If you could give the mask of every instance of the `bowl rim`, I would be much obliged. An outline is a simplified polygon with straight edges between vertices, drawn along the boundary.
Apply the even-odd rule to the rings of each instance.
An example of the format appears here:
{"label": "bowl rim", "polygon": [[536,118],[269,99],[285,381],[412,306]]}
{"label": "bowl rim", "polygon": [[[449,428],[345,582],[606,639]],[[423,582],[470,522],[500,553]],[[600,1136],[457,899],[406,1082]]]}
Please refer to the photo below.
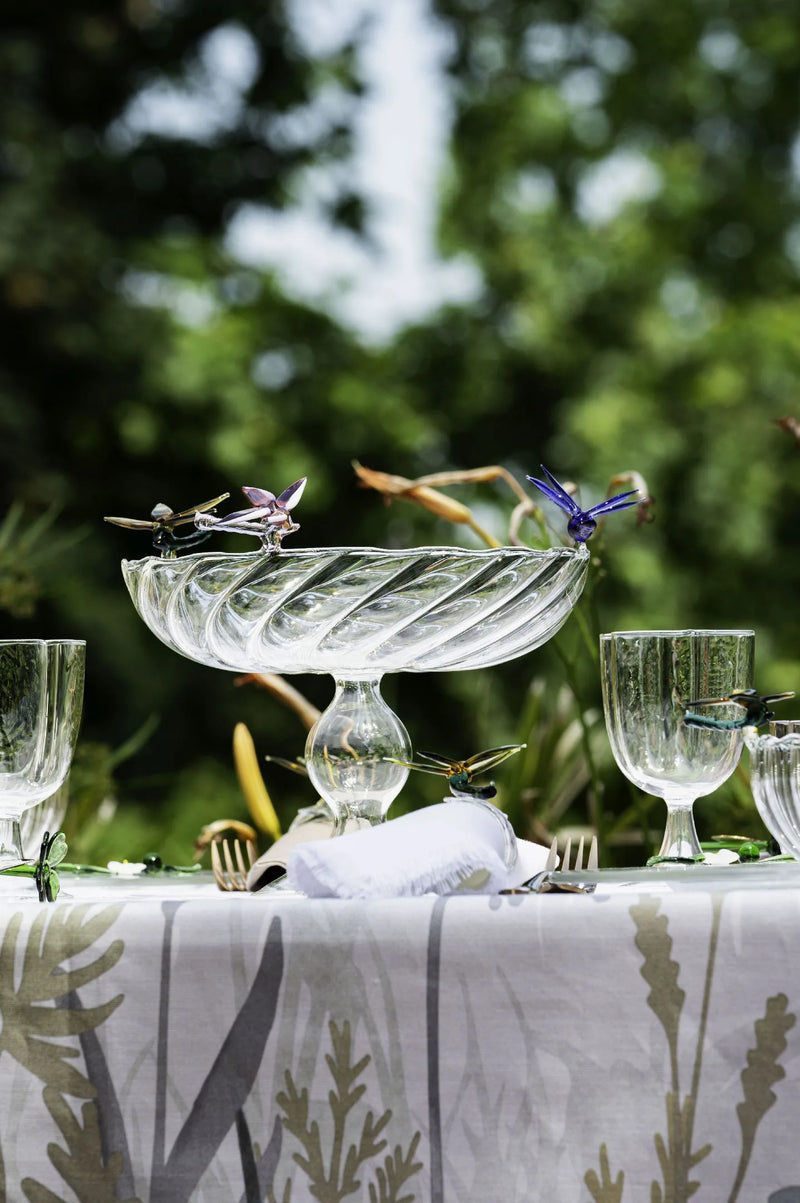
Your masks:
{"label": "bowl rim", "polygon": [[379,559],[431,554],[447,555],[459,559],[522,557],[589,560],[589,551],[584,543],[571,546],[564,545],[540,549],[507,545],[495,548],[469,548],[445,545],[430,545],[402,548],[384,548],[369,546],[342,546],[299,548],[282,548],[271,551],[255,550],[249,552],[211,551],[198,551],[173,558],[157,555],[121,560],[122,566],[129,567],[152,562],[172,567],[206,559],[213,560],[304,559],[322,555],[357,556],[369,555]]}

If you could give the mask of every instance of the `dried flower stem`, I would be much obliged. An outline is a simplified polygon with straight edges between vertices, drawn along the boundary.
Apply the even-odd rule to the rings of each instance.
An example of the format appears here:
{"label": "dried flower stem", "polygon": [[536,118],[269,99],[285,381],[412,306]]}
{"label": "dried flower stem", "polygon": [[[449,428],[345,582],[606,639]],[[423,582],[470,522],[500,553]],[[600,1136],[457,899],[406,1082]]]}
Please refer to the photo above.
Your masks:
{"label": "dried flower stem", "polygon": [[536,519],[543,534],[546,530],[542,513],[508,470],[498,465],[475,469],[450,471],[423,476],[414,480],[366,468],[356,462],[353,466],[360,483],[383,494],[388,502],[394,497],[406,498],[444,519],[468,526],[491,548],[503,546],[479,525],[467,507],[437,490],[441,487],[466,483],[484,483],[501,478],[512,490],[520,502],[512,515],[511,542],[519,545],[518,528],[523,516],[530,516]]}
{"label": "dried flower stem", "polygon": [[305,698],[303,694],[287,682],[280,674],[272,673],[253,673],[234,678],[234,685],[239,686],[247,684],[256,684],[265,689],[296,713],[307,729],[311,728],[320,716],[320,711]]}

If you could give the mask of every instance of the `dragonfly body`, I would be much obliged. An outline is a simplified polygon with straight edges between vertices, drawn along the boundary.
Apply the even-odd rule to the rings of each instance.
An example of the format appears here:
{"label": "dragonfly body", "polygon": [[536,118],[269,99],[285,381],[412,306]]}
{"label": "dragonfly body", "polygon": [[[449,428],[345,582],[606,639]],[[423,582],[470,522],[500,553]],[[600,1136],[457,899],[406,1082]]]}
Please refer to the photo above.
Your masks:
{"label": "dragonfly body", "polygon": [[564,512],[569,516],[568,533],[578,544],[585,543],[597,529],[597,519],[604,515],[637,505],[642,499],[638,490],[632,490],[612,497],[584,511],[578,505],[570,494],[544,465],[540,465],[545,481],[527,475],[527,479]]}
{"label": "dragonfly body", "polygon": [[291,510],[298,504],[306,483],[305,477],[295,482],[277,496],[270,491],[246,485],[241,489],[252,507],[219,517],[199,511],[195,516],[195,525],[203,532],[221,531],[253,535],[261,539],[265,549],[277,549],[285,535],[296,532],[301,527],[292,519]]}
{"label": "dragonfly body", "polygon": [[[762,726],[774,719],[774,712],[768,707],[775,702],[795,697],[793,692],[761,696],[753,689],[735,691],[726,697],[699,699],[689,702],[684,715],[684,723],[688,726],[705,729],[728,730]],[[731,720],[714,719],[713,717],[694,713],[690,708],[702,705],[721,705],[724,704],[735,704],[743,709],[743,715]]]}
{"label": "dragonfly body", "polygon": [[483,786],[472,784],[474,776],[491,768],[523,748],[526,745],[506,745],[479,753],[463,761],[454,760],[435,753],[420,751],[417,755],[431,763],[401,762],[408,768],[445,776],[451,796],[487,800],[496,796],[497,791],[493,782]]}
{"label": "dragonfly body", "polygon": [[153,507],[149,520],[131,519],[119,517],[105,517],[104,521],[129,529],[151,531],[153,547],[160,552],[162,558],[175,558],[179,549],[197,546],[211,536],[209,532],[197,529],[181,535],[175,533],[175,527],[195,522],[196,514],[201,511],[211,513],[221,503],[231,495],[226,492],[218,497],[181,511],[174,511],[165,503],[159,502]]}
{"label": "dragonfly body", "polygon": [[161,552],[164,558],[173,558],[178,550],[198,546],[209,538],[211,533],[197,530],[181,535],[176,534],[170,527],[163,525],[155,525],[153,529],[153,547]]}

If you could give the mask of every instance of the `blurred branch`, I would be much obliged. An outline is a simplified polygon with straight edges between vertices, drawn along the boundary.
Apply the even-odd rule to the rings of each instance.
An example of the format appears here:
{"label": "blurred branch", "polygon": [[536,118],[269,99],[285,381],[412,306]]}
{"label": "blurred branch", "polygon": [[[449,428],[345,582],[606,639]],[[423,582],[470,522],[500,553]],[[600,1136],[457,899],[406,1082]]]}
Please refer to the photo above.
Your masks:
{"label": "blurred branch", "polygon": [[655,520],[652,511],[654,499],[649,493],[647,482],[641,473],[635,470],[629,470],[613,476],[609,484],[607,496],[611,497],[621,486],[629,485],[638,491],[643,499],[636,505],[637,521],[637,527]]}
{"label": "blurred branch", "polygon": [[319,717],[321,712],[279,674],[271,673],[253,673],[235,678],[234,683],[237,687],[248,684],[256,684],[269,692],[290,709],[294,711],[309,731]]}
{"label": "blurred branch", "polygon": [[792,416],[787,416],[779,419],[775,419],[775,424],[785,432],[793,436],[795,440],[796,446],[800,447],[800,420]]}

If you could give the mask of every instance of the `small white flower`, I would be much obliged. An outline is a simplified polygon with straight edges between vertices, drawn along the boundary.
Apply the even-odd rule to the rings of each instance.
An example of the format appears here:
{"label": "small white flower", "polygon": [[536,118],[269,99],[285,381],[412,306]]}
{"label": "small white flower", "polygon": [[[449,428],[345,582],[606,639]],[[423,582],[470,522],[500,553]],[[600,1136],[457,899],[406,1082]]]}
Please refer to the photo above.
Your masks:
{"label": "small white flower", "polygon": [[719,866],[727,866],[740,863],[739,855],[733,850],[724,848],[714,852],[706,852],[703,863],[708,865]]}
{"label": "small white flower", "polygon": [[146,868],[145,862],[140,862],[116,861],[112,860],[107,863],[107,868],[112,872],[124,876],[135,876],[144,872]]}

